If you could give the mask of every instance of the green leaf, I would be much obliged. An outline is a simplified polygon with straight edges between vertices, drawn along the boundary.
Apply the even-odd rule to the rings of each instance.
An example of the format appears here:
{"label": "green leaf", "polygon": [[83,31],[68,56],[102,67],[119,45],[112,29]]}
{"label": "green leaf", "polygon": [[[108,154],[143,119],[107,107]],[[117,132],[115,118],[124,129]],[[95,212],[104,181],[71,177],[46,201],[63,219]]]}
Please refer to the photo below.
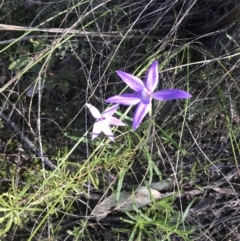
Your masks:
{"label": "green leaf", "polygon": [[65,94],[67,94],[69,91],[69,84],[67,80],[63,80],[61,83],[61,91]]}
{"label": "green leaf", "polygon": [[41,39],[39,39],[35,40],[31,39],[32,44],[33,42],[34,52],[38,52],[42,51],[45,47],[45,46],[47,39],[45,38]]}
{"label": "green leaf", "polygon": [[4,219],[8,218],[7,224],[6,225],[4,229],[0,229],[0,235],[2,235],[8,232],[11,227],[11,226],[13,222],[13,217],[12,213],[8,213],[8,214],[4,216]]}
{"label": "green leaf", "polygon": [[5,212],[10,210],[10,208],[0,208],[0,212]]}
{"label": "green leaf", "polygon": [[0,220],[0,225],[5,219],[5,217],[1,217]]}
{"label": "green leaf", "polygon": [[55,88],[55,87],[57,83],[58,82],[54,79],[49,79],[45,82],[45,86],[48,91],[49,91]]}
{"label": "green leaf", "polygon": [[31,57],[27,56],[23,56],[18,59],[14,61],[9,65],[8,69],[11,70],[18,70],[23,67],[27,65],[32,59]]}
{"label": "green leaf", "polygon": [[[42,65],[38,63],[34,65],[29,71],[38,75],[42,67]],[[34,80],[36,79],[35,77]]]}
{"label": "green leaf", "polygon": [[61,70],[59,74],[59,76],[61,79],[70,80],[74,80],[75,78],[73,72],[70,70]]}

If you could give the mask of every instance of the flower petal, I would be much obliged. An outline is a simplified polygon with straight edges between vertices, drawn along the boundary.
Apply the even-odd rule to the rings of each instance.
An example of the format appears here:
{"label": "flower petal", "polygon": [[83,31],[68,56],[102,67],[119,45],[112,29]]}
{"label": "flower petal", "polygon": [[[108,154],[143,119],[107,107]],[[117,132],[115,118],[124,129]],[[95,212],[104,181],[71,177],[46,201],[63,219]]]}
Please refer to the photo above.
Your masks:
{"label": "flower petal", "polygon": [[123,95],[118,95],[111,97],[106,100],[107,103],[115,103],[125,105],[134,105],[140,102],[141,100],[139,95],[137,94],[121,94]]}
{"label": "flower petal", "polygon": [[159,80],[158,67],[158,61],[154,61],[149,68],[147,74],[146,78],[146,82],[145,84],[148,90],[151,90],[149,91],[153,92],[157,86]]}
{"label": "flower petal", "polygon": [[114,136],[107,123],[105,122],[103,122],[102,129],[102,130],[106,136],[107,135],[113,142],[114,140]]}
{"label": "flower petal", "polygon": [[100,122],[96,122],[93,126],[92,139],[93,140],[94,139],[99,135],[103,128],[102,121],[98,121]]}
{"label": "flower petal", "polygon": [[138,105],[134,114],[133,121],[133,129],[136,130],[139,126],[143,119],[146,115],[150,109],[151,107],[151,103],[147,104],[145,104],[141,102]]}
{"label": "flower petal", "polygon": [[121,121],[118,119],[114,117],[109,117],[108,119],[107,117],[107,121],[110,125],[119,126],[124,126],[127,124],[125,124]]}
{"label": "flower petal", "polygon": [[169,89],[167,90],[157,91],[154,93],[152,95],[153,98],[159,100],[167,100],[180,99],[184,99],[192,97],[192,95],[187,92],[181,90],[173,89]]}
{"label": "flower petal", "polygon": [[145,104],[149,104],[152,98],[151,97],[151,92],[150,94],[147,88],[144,88],[139,94],[141,101]]}
{"label": "flower petal", "polygon": [[86,103],[86,105],[90,111],[93,116],[93,117],[97,119],[97,118],[101,118],[101,115],[97,108],[90,104]]}
{"label": "flower petal", "polygon": [[108,108],[102,113],[102,117],[111,117],[116,111],[119,106],[118,104],[114,105],[112,107]]}
{"label": "flower petal", "polygon": [[116,71],[116,72],[125,83],[132,89],[136,91],[140,91],[144,88],[144,84],[143,84],[142,80],[135,76],[125,72],[121,71],[117,70],[119,71]]}

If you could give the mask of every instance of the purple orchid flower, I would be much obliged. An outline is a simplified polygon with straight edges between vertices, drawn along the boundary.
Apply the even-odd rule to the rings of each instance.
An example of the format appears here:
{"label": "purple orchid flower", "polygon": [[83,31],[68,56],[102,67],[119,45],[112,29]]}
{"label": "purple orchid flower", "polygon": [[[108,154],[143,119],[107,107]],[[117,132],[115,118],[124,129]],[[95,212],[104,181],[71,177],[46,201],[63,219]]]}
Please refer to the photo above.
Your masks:
{"label": "purple orchid flower", "polygon": [[119,70],[115,72],[119,75],[119,76],[129,87],[136,92],[132,94],[126,94],[118,95],[111,97],[106,100],[107,103],[113,103],[125,105],[134,105],[138,104],[133,118],[133,129],[136,130],[139,126],[143,119],[150,110],[151,106],[151,102],[152,98],[158,100],[163,101],[177,99],[183,99],[190,98],[191,94],[181,90],[175,89],[169,89],[153,92],[157,86],[159,81],[158,70],[158,62],[154,61],[149,68],[146,77],[145,83],[142,82],[142,80],[135,76],[125,72]]}
{"label": "purple orchid flower", "polygon": [[114,136],[112,132],[109,127],[109,125],[120,126],[125,126],[125,124],[123,122],[112,116],[116,111],[119,105],[117,104],[109,108],[107,108],[101,115],[98,109],[92,105],[87,103],[86,105],[90,111],[93,116],[97,120],[93,127],[92,137],[92,141],[94,139],[102,132],[106,135],[113,141],[114,141]]}

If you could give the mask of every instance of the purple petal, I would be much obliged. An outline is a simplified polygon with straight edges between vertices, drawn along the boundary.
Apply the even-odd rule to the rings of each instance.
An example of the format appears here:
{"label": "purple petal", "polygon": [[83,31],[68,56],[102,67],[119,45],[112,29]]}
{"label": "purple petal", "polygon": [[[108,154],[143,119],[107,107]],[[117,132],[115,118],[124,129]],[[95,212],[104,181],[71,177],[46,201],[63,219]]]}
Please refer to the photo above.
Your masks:
{"label": "purple petal", "polygon": [[104,123],[104,125],[102,125],[102,130],[106,136],[108,136],[113,142],[114,140],[114,136],[112,132],[107,124],[108,123]]}
{"label": "purple petal", "polygon": [[144,88],[143,91],[142,90],[139,94],[141,101],[145,104],[149,104],[152,98],[151,96],[151,92],[148,91],[147,88]]}
{"label": "purple petal", "polygon": [[102,117],[111,117],[116,111],[119,106],[118,104],[116,105],[111,106],[113,107],[108,108],[103,112]]}
{"label": "purple petal", "polygon": [[174,89],[170,89],[168,90],[156,91],[156,92],[152,94],[152,96],[154,99],[161,100],[167,100],[180,99],[184,99],[192,97],[192,95],[187,92],[180,90]]}
{"label": "purple petal", "polygon": [[138,105],[134,114],[133,121],[133,129],[136,130],[139,126],[143,119],[149,111],[151,107],[151,103],[146,105],[147,104],[145,104],[141,102]]}
{"label": "purple petal", "polygon": [[102,122],[100,121],[101,122],[97,122],[93,125],[92,140],[96,138],[100,133],[102,131],[103,125],[102,127]]}
{"label": "purple petal", "polygon": [[111,97],[106,100],[107,103],[115,103],[125,105],[134,105],[140,102],[141,100],[139,95],[137,94],[121,94],[123,95],[118,95]]}
{"label": "purple petal", "polygon": [[101,118],[101,115],[97,108],[90,104],[86,103],[87,108],[88,108],[93,116],[93,117],[97,119],[97,118]]}
{"label": "purple petal", "polygon": [[158,62],[156,61],[154,61],[149,68],[147,73],[146,80],[146,85],[147,89],[151,91],[152,92],[154,91],[157,86],[159,80],[158,67]]}
{"label": "purple petal", "polygon": [[110,125],[119,126],[125,126],[125,124],[121,121],[118,119],[114,117],[111,117],[107,118],[107,120]]}
{"label": "purple petal", "polygon": [[116,71],[116,72],[125,83],[132,89],[136,91],[140,91],[144,88],[144,84],[143,84],[142,80],[135,76],[125,72],[121,71],[117,70],[119,71]]}

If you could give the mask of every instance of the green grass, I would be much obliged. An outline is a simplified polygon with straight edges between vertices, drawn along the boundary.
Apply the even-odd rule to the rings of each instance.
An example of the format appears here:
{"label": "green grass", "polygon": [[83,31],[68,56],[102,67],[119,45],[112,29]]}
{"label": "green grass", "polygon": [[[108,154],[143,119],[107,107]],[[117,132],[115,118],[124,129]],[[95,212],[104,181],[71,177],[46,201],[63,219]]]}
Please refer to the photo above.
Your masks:
{"label": "green grass", "polygon": [[[237,187],[239,181],[235,178],[228,179],[228,171],[238,168],[240,151],[239,144],[239,84],[238,57],[240,53],[236,35],[238,26],[230,28],[227,36],[223,33],[206,39],[193,35],[189,36],[192,22],[187,16],[195,16],[200,6],[196,3],[193,8],[185,5],[184,26],[182,24],[179,7],[161,7],[162,2],[142,1],[138,3],[131,1],[39,1],[39,4],[26,6],[23,1],[13,1],[12,6],[9,1],[3,0],[0,6],[0,23],[5,25],[5,30],[0,27],[3,34],[0,38],[0,78],[1,112],[7,115],[56,167],[53,171],[38,157],[29,152],[29,148],[21,142],[18,135],[0,118],[0,240],[116,240],[206,240],[207,235],[213,240],[218,240],[233,233],[237,238],[238,231],[231,232],[226,228],[219,236],[213,232],[215,216],[211,212],[220,209],[216,204],[203,215],[199,207],[204,199],[209,205],[211,196],[223,203],[233,199],[238,200]],[[111,142],[102,134],[95,140],[91,142],[91,133],[94,120],[85,107],[86,102],[93,104],[101,111],[107,107],[105,99],[115,94],[130,92],[114,71],[121,69],[144,79],[148,67],[155,60],[159,61],[160,82],[158,89],[175,88],[182,89],[191,93],[193,97],[188,100],[161,102],[154,101],[151,116],[147,117],[135,132],[131,127],[133,111],[132,107],[121,106],[115,115],[129,126],[114,128],[115,142]],[[135,191],[139,186],[147,186],[152,183],[167,180],[171,185],[160,191],[163,197],[142,208],[133,207],[132,211],[120,212],[112,209],[104,220],[95,220],[91,214],[93,209],[108,196],[116,192],[117,199],[123,190]],[[220,193],[207,187],[222,177],[226,179],[225,184],[217,188],[229,188],[233,194]],[[31,85],[40,90],[38,94],[31,96],[25,96]],[[226,211],[226,216],[234,212],[234,208]]]}

